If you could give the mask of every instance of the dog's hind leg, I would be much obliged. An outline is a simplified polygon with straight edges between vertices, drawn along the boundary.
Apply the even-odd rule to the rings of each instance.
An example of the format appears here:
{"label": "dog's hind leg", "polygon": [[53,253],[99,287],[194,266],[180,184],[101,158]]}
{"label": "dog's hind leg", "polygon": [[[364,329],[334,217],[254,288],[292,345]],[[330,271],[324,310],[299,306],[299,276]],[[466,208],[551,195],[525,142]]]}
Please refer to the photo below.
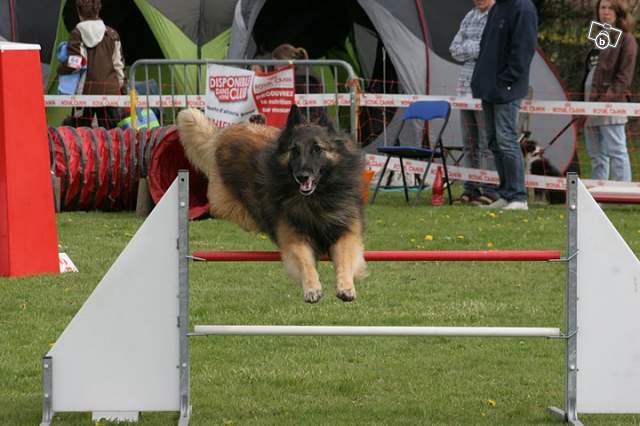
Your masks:
{"label": "dog's hind leg", "polygon": [[285,269],[292,280],[301,283],[303,289],[305,302],[310,303],[317,303],[322,297],[322,290],[316,266],[316,257],[313,249],[306,240],[286,225],[282,224],[277,227],[277,239]]}
{"label": "dog's hind leg", "polygon": [[366,269],[366,264],[364,258],[364,250],[361,235],[361,224],[358,222],[351,227],[348,232],[341,236],[337,242],[330,249],[330,256],[334,266],[336,277],[336,296],[343,301],[353,301],[356,297],[356,292],[354,284],[354,278],[361,278],[365,275]]}

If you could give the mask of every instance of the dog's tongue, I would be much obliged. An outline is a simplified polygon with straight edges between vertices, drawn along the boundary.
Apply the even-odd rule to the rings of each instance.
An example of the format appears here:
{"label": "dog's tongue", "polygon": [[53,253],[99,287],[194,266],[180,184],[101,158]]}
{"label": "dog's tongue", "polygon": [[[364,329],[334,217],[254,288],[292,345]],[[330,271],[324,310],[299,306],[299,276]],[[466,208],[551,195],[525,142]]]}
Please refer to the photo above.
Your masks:
{"label": "dog's tongue", "polygon": [[312,190],[313,186],[313,180],[312,178],[308,178],[307,180],[300,185],[300,189],[305,192]]}

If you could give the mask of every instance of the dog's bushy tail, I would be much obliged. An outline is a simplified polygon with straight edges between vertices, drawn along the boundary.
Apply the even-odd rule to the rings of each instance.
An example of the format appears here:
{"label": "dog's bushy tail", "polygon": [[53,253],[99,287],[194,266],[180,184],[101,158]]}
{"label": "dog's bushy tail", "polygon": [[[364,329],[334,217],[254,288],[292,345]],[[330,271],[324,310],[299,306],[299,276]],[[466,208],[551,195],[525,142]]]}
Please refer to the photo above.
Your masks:
{"label": "dog's bushy tail", "polygon": [[213,169],[215,159],[214,155],[217,137],[219,132],[204,115],[201,111],[193,108],[189,108],[181,111],[177,117],[177,126],[181,141],[187,158],[193,166],[206,175]]}

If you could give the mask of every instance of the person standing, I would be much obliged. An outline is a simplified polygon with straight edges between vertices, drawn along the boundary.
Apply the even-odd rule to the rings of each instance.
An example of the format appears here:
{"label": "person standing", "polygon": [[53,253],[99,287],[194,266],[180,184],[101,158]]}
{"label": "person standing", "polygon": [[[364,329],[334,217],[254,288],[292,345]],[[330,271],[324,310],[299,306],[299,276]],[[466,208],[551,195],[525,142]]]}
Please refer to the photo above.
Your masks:
{"label": "person standing", "polygon": [[[309,65],[297,65],[294,69],[295,94],[304,94],[323,93],[324,89],[321,80]],[[284,43],[276,47],[272,53],[272,59],[279,60],[310,60],[309,55],[305,48],[301,47],[296,47],[288,43]],[[317,122],[326,112],[325,108],[319,107],[310,108],[308,107],[304,109],[308,121]]]}
{"label": "person standing", "polygon": [[536,46],[538,20],[536,10],[531,0],[496,0],[495,4],[490,10],[480,44],[480,52],[472,76],[471,85],[473,96],[481,99],[485,122],[485,129],[489,147],[493,153],[500,182],[497,191],[499,198],[486,207],[519,210],[528,210],[523,154],[518,142],[517,121],[521,100],[528,94],[529,80],[529,70]]}
{"label": "person standing", "polygon": [[[629,100],[631,83],[633,79],[637,52],[637,44],[633,34],[634,20],[623,1],[619,0],[599,0],[596,4],[595,15],[600,23],[610,25],[623,31],[615,47],[611,46],[601,49],[594,46],[587,55],[585,63],[585,76],[583,82],[585,101],[598,102],[625,102]],[[631,181],[632,175],[626,141],[625,126],[628,117],[612,116],[589,116],[585,121],[585,139],[587,151],[591,160],[591,177],[595,179],[625,181]],[[613,44],[617,37],[612,32],[609,37]]]}
{"label": "person standing", "polygon": [[[458,79],[457,92],[458,97],[472,97],[470,84],[476,61],[480,51],[480,42],[490,9],[494,4],[496,0],[474,0],[475,7],[466,14],[449,48],[450,53],[455,60],[463,63]],[[460,110],[463,144],[463,163],[465,167],[495,170],[493,155],[489,149],[484,128],[483,111],[466,110]],[[464,181],[464,191],[460,199],[461,203],[471,203],[475,205],[489,204],[499,198],[494,185]]]}
{"label": "person standing", "polygon": [[[118,95],[126,93],[124,74],[124,62],[120,37],[115,30],[105,25],[99,17],[101,6],[101,0],[76,0],[75,5],[80,21],[69,35],[68,44],[68,56],[66,62],[60,64],[58,68],[58,74],[68,74],[78,71],[86,66],[86,71],[79,85],[78,94],[91,95]],[[116,127],[121,118],[121,109],[116,107],[101,107],[95,108],[85,107],[75,121],[78,126],[91,126],[95,114],[99,125],[108,128]]]}

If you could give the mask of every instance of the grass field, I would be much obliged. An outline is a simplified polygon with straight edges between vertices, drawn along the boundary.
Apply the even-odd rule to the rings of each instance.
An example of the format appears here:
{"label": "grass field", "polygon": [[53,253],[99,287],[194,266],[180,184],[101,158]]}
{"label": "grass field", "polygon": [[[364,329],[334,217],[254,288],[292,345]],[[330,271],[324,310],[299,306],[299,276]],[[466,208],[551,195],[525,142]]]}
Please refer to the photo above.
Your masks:
{"label": "grass field", "polygon": [[[559,340],[510,338],[226,337],[201,337],[191,341],[192,425],[558,425],[563,423],[545,412],[547,405],[563,406],[563,345]],[[347,305],[333,297],[333,278],[329,264],[320,266],[326,295],[318,305],[303,304],[301,290],[288,282],[279,263],[197,264],[191,266],[191,324],[395,325],[454,326],[563,326],[564,266],[557,263],[505,263],[369,263],[370,276],[358,286],[358,300]],[[79,273],[16,279],[0,279],[0,425],[35,425],[41,417],[41,359],[143,221],[130,213],[64,213],[57,216],[60,244],[80,269]],[[465,206],[405,206],[401,194],[381,194],[375,206],[367,206],[366,247],[371,250],[464,249],[565,249],[565,223],[563,207],[534,206],[527,212],[493,212]],[[263,235],[244,233],[233,225],[217,220],[193,222],[190,229],[191,249],[271,250],[275,247]],[[607,207],[606,212],[635,252],[640,252],[640,213],[637,208]],[[586,415],[581,418],[589,425],[640,425],[640,415]],[[174,425],[177,413],[143,413],[140,425]],[[60,413],[53,419],[56,425],[91,425],[90,414]]]}

